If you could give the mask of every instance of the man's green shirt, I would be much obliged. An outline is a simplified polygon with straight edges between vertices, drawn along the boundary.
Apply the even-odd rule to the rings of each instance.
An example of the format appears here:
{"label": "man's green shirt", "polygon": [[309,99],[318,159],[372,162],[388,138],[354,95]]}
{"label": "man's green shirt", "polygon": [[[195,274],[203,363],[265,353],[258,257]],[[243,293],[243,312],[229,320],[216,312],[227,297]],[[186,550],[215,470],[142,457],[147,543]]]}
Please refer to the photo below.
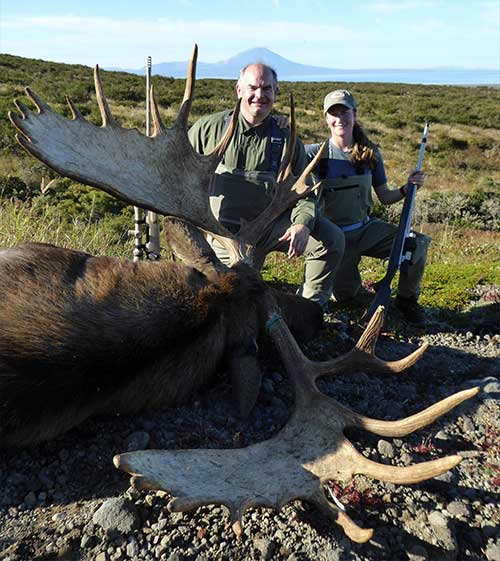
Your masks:
{"label": "man's green shirt", "polygon": [[[271,144],[270,140],[272,128],[271,117],[267,117],[262,123],[256,126],[251,126],[240,114],[238,118],[238,126],[226,151],[222,162],[226,168],[248,171],[269,172],[271,168]],[[192,145],[199,153],[204,154],[210,153],[217,145],[224,133],[227,126],[229,110],[225,110],[211,115],[205,116],[196,121],[189,131],[189,138]],[[291,219],[293,224],[304,224],[312,230],[316,216],[316,200],[313,196],[300,200],[292,210]],[[307,164],[307,160],[302,142],[297,141],[292,162],[292,171],[297,177],[304,170]],[[283,148],[284,153],[289,136],[289,129],[281,129],[285,141]]]}

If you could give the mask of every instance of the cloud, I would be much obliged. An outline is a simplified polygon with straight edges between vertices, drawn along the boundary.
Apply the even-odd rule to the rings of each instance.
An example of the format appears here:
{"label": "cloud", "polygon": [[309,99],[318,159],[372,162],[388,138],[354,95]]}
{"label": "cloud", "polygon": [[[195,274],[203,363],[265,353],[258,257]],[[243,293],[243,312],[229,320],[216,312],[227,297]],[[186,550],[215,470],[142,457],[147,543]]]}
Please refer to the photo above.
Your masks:
{"label": "cloud", "polygon": [[[495,68],[499,66],[498,29],[493,26],[496,2],[485,0],[481,2],[482,12],[472,14],[467,18],[444,18],[442,14],[432,10],[398,19],[383,14],[383,9],[409,9],[426,4],[427,0],[409,0],[397,3],[385,0],[366,4],[378,12],[367,13],[364,5],[360,8],[371,30],[367,33],[360,19],[340,25],[336,19],[320,19],[311,23],[300,21],[229,21],[225,18],[195,21],[169,18],[147,19],[143,18],[91,17],[72,16],[5,17],[1,20],[0,51],[27,57],[93,66],[96,62],[105,68],[115,67],[132,69],[143,67],[147,56],[152,56],[154,63],[187,60],[195,41],[200,47],[199,61],[216,63],[249,48],[264,46],[293,61],[310,65],[339,68],[404,68],[454,65]],[[482,20],[487,14],[491,14],[488,21]],[[435,5],[444,6],[442,1]]]}
{"label": "cloud", "polygon": [[497,30],[497,34],[500,27],[500,4],[497,0],[493,1],[484,2],[479,5],[480,14],[480,18],[483,23],[488,25]]}
{"label": "cloud", "polygon": [[[47,57],[52,60],[50,53],[65,57],[64,62],[94,64],[96,56],[102,66],[119,66],[131,68],[143,66],[145,54],[153,54],[157,62],[167,60],[186,60],[195,41],[200,45],[200,61],[213,62],[227,58],[231,54],[253,47],[264,38],[268,47],[287,57],[299,62],[308,56],[304,52],[304,41],[310,48],[317,48],[319,52],[325,52],[325,40],[331,45],[361,40],[363,34],[335,24],[314,24],[291,22],[264,22],[239,23],[222,20],[202,21],[186,21],[161,18],[154,20],[64,16],[42,16],[5,19],[2,24],[4,38],[2,51],[25,56]],[[310,60],[304,61],[309,64],[321,64]],[[326,55],[322,65],[327,64]]]}
{"label": "cloud", "polygon": [[436,3],[429,0],[381,0],[379,1],[371,2],[364,4],[364,8],[378,13],[386,15],[416,10],[423,11],[435,7]]}

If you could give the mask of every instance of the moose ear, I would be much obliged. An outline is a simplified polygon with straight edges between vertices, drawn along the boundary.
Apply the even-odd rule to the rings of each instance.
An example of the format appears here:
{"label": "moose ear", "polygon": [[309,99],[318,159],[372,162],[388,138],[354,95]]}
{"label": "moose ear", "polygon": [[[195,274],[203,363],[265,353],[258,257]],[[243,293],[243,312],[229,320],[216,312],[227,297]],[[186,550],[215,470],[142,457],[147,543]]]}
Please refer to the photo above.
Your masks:
{"label": "moose ear", "polygon": [[289,294],[275,289],[271,289],[272,294],[278,303],[282,315],[286,323],[296,340],[301,343],[306,343],[314,338],[323,325],[323,311],[320,305],[315,302],[294,294]]}
{"label": "moose ear", "polygon": [[164,219],[163,231],[164,239],[167,245],[173,252],[175,256],[187,266],[193,267],[210,278],[220,272],[227,272],[229,269],[219,261],[215,253],[208,243],[203,232],[198,228],[190,223],[178,218],[169,216]]}

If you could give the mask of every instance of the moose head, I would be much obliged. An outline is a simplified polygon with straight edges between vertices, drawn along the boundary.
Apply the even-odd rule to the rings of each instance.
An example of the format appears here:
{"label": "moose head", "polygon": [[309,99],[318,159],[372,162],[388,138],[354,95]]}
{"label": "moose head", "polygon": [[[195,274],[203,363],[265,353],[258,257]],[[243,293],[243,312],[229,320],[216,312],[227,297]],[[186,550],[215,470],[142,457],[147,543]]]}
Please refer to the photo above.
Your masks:
{"label": "moose head", "polygon": [[[341,506],[328,502],[321,487],[328,478],[347,481],[357,473],[396,483],[418,482],[438,475],[455,466],[462,458],[455,456],[402,468],[376,464],[358,453],[344,435],[344,429],[354,425],[379,435],[403,436],[426,425],[476,393],[477,389],[460,392],[404,420],[387,422],[366,418],[319,392],[314,381],[321,375],[362,370],[396,375],[415,363],[426,349],[425,344],[403,360],[391,362],[378,359],[374,351],[382,320],[382,308],[375,314],[354,349],[344,355],[322,363],[310,362],[303,354],[292,333],[309,337],[322,316],[315,304],[270,290],[251,266],[259,238],[274,219],[313,188],[305,179],[322,155],[322,151],[298,179],[292,176],[290,163],[295,141],[295,114],[291,101],[291,134],[269,206],[253,222],[243,222],[236,236],[217,223],[208,204],[213,175],[237,126],[238,107],[220,143],[208,157],[195,153],[187,137],[187,122],[193,94],[197,50],[195,46],[190,65],[184,98],[173,128],[163,127],[152,89],[150,93],[154,127],[151,138],[118,125],[111,114],[96,66],[95,77],[97,100],[103,120],[101,128],[86,121],[68,98],[72,121],[56,113],[32,91],[26,90],[37,111],[15,101],[21,115],[10,113],[21,146],[61,174],[103,190],[133,204],[165,215],[165,239],[179,260],[135,263],[39,244],[30,244],[0,251],[0,277],[3,287],[0,318],[0,445],[22,445],[52,437],[96,413],[133,413],[143,408],[178,404],[207,382],[225,364],[229,370],[239,410],[246,415],[256,401],[260,380],[256,341],[264,331],[269,334],[289,374],[295,397],[294,411],[284,428],[270,440],[237,450],[142,451],[115,456],[115,465],[133,475],[135,487],[167,490],[173,497],[168,506],[178,512],[216,501],[229,507],[235,533],[241,534],[243,513],[248,506],[263,505],[277,507],[297,498],[311,501],[340,524],[354,541],[367,541],[373,532],[356,526]],[[230,267],[219,262],[201,232],[209,232],[232,254]]]}

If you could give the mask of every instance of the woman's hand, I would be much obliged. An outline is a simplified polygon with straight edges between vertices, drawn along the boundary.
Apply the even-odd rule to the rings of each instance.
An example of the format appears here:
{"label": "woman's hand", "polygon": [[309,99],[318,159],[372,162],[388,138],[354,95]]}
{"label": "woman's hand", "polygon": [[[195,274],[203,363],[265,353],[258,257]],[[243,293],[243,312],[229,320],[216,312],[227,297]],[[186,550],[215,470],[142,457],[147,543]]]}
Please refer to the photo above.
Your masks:
{"label": "woman's hand", "polygon": [[423,184],[425,179],[425,174],[423,171],[419,171],[415,168],[410,174],[408,177],[407,184],[415,184],[417,187],[418,190]]}

